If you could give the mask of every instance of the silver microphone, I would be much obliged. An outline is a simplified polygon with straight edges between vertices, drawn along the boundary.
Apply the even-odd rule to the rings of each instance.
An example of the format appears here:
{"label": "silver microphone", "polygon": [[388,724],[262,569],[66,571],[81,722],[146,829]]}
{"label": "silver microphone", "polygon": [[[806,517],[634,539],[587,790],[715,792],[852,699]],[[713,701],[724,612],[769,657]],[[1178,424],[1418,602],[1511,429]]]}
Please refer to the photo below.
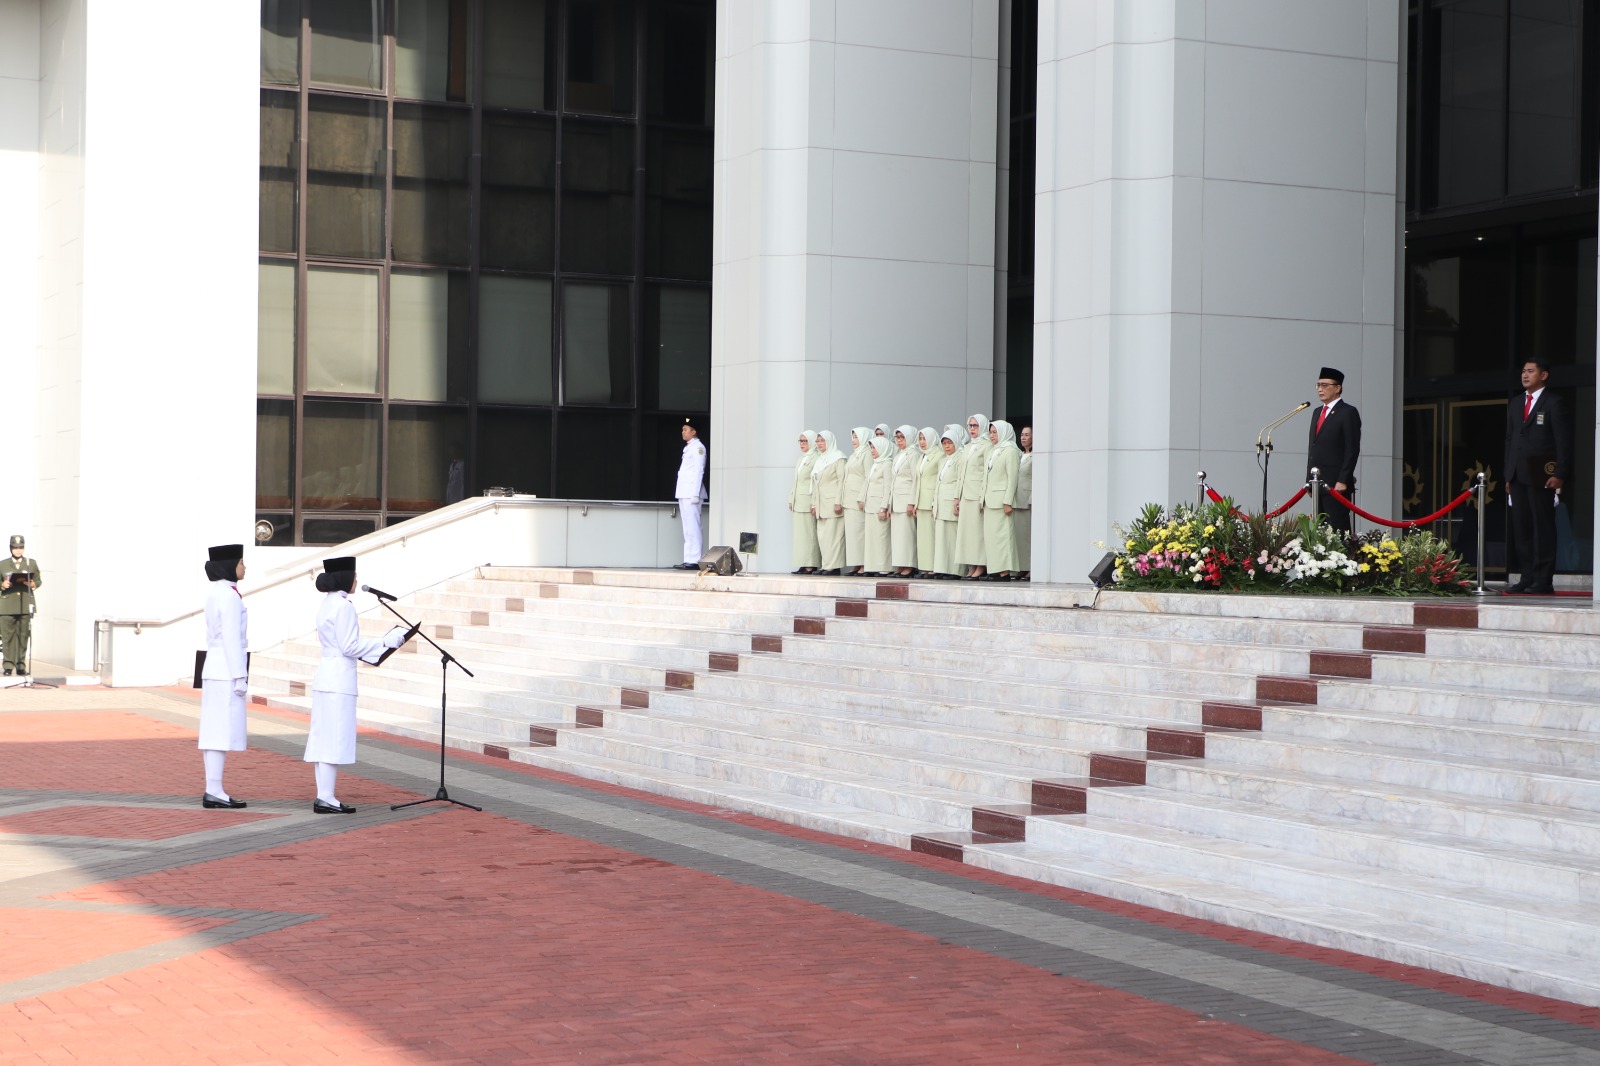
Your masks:
{"label": "silver microphone", "polygon": [[369,593],[382,600],[392,601],[396,601],[397,597],[368,585],[363,584],[360,587],[362,591]]}

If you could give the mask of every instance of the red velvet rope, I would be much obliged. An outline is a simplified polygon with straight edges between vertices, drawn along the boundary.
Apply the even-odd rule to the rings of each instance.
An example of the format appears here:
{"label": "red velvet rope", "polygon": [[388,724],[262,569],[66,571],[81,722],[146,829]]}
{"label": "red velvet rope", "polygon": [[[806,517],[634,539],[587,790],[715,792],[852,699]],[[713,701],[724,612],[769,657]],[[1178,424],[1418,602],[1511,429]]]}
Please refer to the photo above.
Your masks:
{"label": "red velvet rope", "polygon": [[1267,513],[1264,517],[1268,519],[1279,517],[1306,496],[1309,490],[1309,486],[1302,486],[1300,490],[1285,503],[1278,508],[1272,511]]}
{"label": "red velvet rope", "polygon": [[[1269,519],[1278,517],[1287,511],[1306,495],[1308,491],[1308,487],[1303,486],[1297,493],[1277,509],[1267,513],[1264,517]],[[1219,503],[1223,502],[1224,498],[1208,485],[1204,485],[1204,489],[1207,496],[1212,502]],[[1232,512],[1235,517],[1244,518],[1249,517],[1235,507]]]}
{"label": "red velvet rope", "polygon": [[1391,528],[1413,528],[1430,523],[1446,515],[1460,506],[1475,495],[1475,489],[1466,490],[1444,507],[1430,515],[1412,520],[1391,521],[1371,514],[1357,506],[1350,500],[1331,486],[1326,486],[1323,491],[1358,515],[1369,521]]}

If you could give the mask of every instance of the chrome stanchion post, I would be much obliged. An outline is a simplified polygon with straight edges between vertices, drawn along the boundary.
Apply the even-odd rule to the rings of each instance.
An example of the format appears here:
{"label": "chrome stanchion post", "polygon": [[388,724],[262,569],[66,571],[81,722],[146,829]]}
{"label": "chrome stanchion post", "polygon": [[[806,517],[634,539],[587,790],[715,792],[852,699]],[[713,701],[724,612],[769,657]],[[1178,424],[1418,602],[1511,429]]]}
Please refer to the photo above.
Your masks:
{"label": "chrome stanchion post", "polygon": [[1478,472],[1475,488],[1477,511],[1476,550],[1477,580],[1475,594],[1481,596],[1486,595],[1485,582],[1485,565],[1484,561],[1486,516],[1486,473]]}
{"label": "chrome stanchion post", "polygon": [[1312,503],[1311,513],[1314,521],[1321,512],[1321,494],[1322,484],[1320,480],[1320,471],[1316,466],[1309,469],[1309,481]]}
{"label": "chrome stanchion post", "polygon": [[1196,475],[1197,481],[1197,506],[1203,509],[1207,502],[1206,491],[1206,483],[1207,473],[1203,470],[1199,470]]}

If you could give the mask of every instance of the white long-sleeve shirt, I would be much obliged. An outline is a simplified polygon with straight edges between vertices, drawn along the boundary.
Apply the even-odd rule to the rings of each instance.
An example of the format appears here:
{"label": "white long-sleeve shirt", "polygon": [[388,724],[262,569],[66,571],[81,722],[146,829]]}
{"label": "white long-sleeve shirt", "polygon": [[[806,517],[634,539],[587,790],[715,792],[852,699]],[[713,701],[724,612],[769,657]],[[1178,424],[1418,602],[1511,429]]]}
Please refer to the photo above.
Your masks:
{"label": "white long-sleeve shirt", "polygon": [[361,638],[358,614],[345,592],[330,592],[325,595],[317,615],[317,633],[321,644],[322,656],[311,685],[313,690],[353,695],[357,693],[357,660],[377,657],[386,647],[382,640]]}
{"label": "white long-sleeve shirt", "polygon": [[247,677],[247,611],[235,583],[227,580],[211,581],[204,610],[206,633],[206,657],[202,669],[202,680],[227,680]]}

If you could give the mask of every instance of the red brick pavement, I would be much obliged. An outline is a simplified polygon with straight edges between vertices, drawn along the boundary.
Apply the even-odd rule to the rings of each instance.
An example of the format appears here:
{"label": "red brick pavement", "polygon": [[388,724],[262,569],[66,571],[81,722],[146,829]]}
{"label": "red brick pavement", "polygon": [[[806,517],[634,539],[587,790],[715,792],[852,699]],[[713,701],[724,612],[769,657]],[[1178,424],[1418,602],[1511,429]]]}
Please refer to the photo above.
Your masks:
{"label": "red brick pavement", "polygon": [[209,929],[223,923],[220,919],[193,917],[167,917],[151,915],[93,913],[15,908],[0,911],[0,982],[8,982]]}
{"label": "red brick pavement", "polygon": [[[66,892],[59,899],[288,911],[321,916],[296,926],[0,1007],[0,1063],[342,1064],[819,1062],[887,1066],[946,1062],[1049,1063],[1320,1064],[1348,1060],[1288,1041],[806,902],[483,813],[441,807],[425,817],[375,824],[300,843]],[[0,775],[9,787],[188,794],[199,771],[191,733],[132,715],[7,716]],[[73,914],[52,919],[12,969],[53,969],[196,928],[181,922]],[[247,796],[306,796],[308,769],[296,760],[257,750],[230,761],[230,789]],[[350,773],[341,778],[341,795],[353,802],[385,802],[405,794]]]}
{"label": "red brick pavement", "polygon": [[203,810],[176,811],[165,808],[95,805],[57,807],[0,817],[0,833],[78,836],[130,840],[159,840],[246,822],[282,816],[234,810]]}

